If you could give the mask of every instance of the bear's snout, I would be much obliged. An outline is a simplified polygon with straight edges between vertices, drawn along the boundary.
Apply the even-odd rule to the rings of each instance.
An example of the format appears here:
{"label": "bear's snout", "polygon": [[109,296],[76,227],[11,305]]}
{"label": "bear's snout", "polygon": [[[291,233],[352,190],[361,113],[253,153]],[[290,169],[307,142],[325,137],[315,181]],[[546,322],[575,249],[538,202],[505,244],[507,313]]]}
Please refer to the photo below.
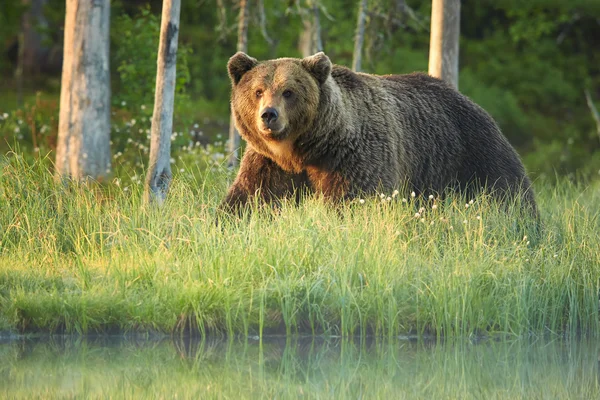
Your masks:
{"label": "bear's snout", "polygon": [[279,115],[276,109],[272,107],[265,107],[261,112],[261,118],[266,126],[269,127],[272,123],[276,122]]}

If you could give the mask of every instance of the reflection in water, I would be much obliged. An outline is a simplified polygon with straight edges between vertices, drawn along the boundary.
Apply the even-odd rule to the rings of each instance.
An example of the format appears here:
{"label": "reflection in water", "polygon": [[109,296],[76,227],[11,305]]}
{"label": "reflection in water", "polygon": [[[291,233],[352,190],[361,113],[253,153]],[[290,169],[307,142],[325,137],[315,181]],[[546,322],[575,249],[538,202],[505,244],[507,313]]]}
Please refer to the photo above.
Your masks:
{"label": "reflection in water", "polygon": [[143,340],[116,338],[87,339],[67,337],[54,337],[41,340],[23,340],[0,343],[0,398],[239,398],[412,398],[443,399],[533,398],[582,399],[600,398],[600,383],[598,375],[598,344],[573,341],[499,342],[436,344],[405,341],[357,341],[315,338],[268,338],[261,343],[251,340]]}

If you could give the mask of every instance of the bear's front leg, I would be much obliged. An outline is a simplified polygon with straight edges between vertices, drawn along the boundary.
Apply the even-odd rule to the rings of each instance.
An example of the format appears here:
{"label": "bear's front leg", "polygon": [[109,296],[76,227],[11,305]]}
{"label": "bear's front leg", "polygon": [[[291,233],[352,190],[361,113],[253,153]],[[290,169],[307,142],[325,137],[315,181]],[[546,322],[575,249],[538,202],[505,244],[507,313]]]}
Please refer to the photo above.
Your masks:
{"label": "bear's front leg", "polygon": [[302,191],[308,190],[308,180],[305,173],[298,174],[286,172],[273,161],[255,151],[252,147],[248,145],[242,159],[239,171],[235,180],[222,203],[220,208],[230,213],[239,214],[247,204],[256,197],[263,203],[278,203],[281,199],[294,197],[298,200]]}

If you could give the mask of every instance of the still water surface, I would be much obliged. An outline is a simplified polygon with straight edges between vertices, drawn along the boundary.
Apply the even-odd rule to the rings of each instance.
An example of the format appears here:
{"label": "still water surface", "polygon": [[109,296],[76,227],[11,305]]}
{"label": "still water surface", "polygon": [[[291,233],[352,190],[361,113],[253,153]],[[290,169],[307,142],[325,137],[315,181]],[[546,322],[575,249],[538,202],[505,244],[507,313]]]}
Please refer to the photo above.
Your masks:
{"label": "still water surface", "polygon": [[252,398],[451,399],[600,399],[600,377],[598,363],[600,344],[592,341],[523,341],[485,341],[477,343],[432,343],[403,340],[391,341],[370,341],[312,338],[272,338],[263,340],[262,344],[254,340],[149,340],[145,339],[52,337],[44,339],[0,341],[0,398],[14,399],[47,398],[219,398],[248,399]]}

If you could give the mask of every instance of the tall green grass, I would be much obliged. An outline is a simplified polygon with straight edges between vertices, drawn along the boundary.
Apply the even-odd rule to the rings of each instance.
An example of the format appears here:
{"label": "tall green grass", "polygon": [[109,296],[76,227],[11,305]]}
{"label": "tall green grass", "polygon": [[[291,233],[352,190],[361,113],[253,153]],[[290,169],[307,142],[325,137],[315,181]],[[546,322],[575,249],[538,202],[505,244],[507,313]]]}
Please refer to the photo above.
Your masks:
{"label": "tall green grass", "polygon": [[406,334],[466,337],[493,334],[520,336],[531,334],[599,335],[598,298],[600,271],[600,191],[598,185],[586,188],[566,182],[554,187],[536,185],[542,224],[536,229],[527,224],[517,204],[504,211],[485,196],[475,198],[415,199],[385,194],[333,208],[319,198],[307,198],[300,207],[284,203],[280,210],[258,209],[242,220],[217,219],[217,207],[232,174],[215,169],[202,173],[177,175],[166,203],[161,209],[143,206],[141,185],[87,184],[57,185],[42,162],[28,165],[16,153],[0,158],[0,331],[73,333],[126,332],[199,333],[205,335],[261,335],[265,333],[392,336]]}

